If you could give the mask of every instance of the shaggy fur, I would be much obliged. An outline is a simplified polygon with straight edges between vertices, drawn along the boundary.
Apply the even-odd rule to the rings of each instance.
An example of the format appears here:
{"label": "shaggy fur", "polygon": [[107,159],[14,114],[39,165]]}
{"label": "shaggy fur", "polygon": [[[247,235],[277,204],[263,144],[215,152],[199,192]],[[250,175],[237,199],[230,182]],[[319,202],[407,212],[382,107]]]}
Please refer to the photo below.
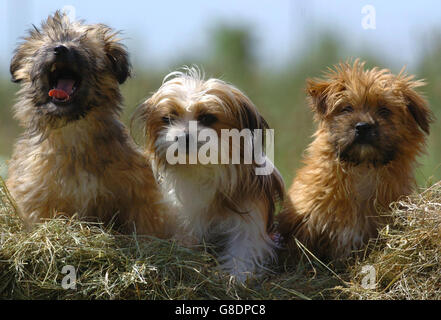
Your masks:
{"label": "shaggy fur", "polygon": [[[81,218],[94,217],[109,223],[113,218],[122,231],[131,232],[136,228],[137,233],[162,235],[162,213],[164,209],[159,203],[161,196],[149,163],[143,154],[138,150],[120,119],[122,97],[119,90],[119,84],[124,82],[131,72],[127,53],[117,38],[117,34],[105,25],[88,25],[81,22],[73,22],[58,12],[46,20],[40,28],[34,28],[19,46],[12,60],[10,69],[13,81],[21,83],[18,102],[14,106],[15,116],[25,131],[17,143],[9,167],[9,177],[7,183],[25,220],[29,224],[60,214],[71,216],[77,213]],[[55,87],[62,87],[71,94],[67,100],[59,100],[47,94]]]}
{"label": "shaggy fur", "polygon": [[[171,142],[167,141],[166,136],[172,133],[185,136],[189,134],[189,121],[197,121],[199,135],[202,129],[211,129],[221,142],[221,129],[268,129],[268,125],[248,98],[236,88],[218,79],[210,79],[205,81],[199,71],[193,68],[184,72],[176,72],[169,75],[159,90],[140,107],[134,117],[144,123],[148,152],[154,154],[154,163],[164,189],[177,213],[178,229],[175,236],[191,243],[207,242],[215,246],[223,269],[243,281],[266,262],[274,257],[274,245],[269,235],[277,202],[283,198],[284,188],[283,181],[276,169],[270,175],[256,175],[257,163],[244,164],[244,144],[239,145],[241,159],[240,164],[232,164],[231,160],[226,164],[201,163],[189,164],[169,164],[166,159],[166,154]],[[229,144],[228,156],[231,157],[233,144]],[[197,137],[189,136],[188,138],[197,141]],[[198,142],[197,149],[202,146]]]}
{"label": "shaggy fur", "polygon": [[397,200],[401,196],[410,194],[415,186],[413,172],[416,158],[425,148],[425,135],[429,133],[429,126],[432,116],[426,102],[414,89],[423,85],[423,81],[415,81],[412,76],[408,76],[402,72],[395,76],[385,69],[364,70],[364,64],[356,60],[353,65],[344,62],[328,72],[325,79],[309,80],[307,84],[310,105],[315,114],[315,119],[318,125],[313,141],[307,150],[304,167],[299,170],[289,192],[291,202],[287,203],[285,210],[278,216],[280,232],[290,248],[296,250],[295,237],[322,258],[339,258],[349,256],[353,250],[360,249],[368,239],[377,236],[377,228],[387,220],[383,213],[388,211],[390,203]]}

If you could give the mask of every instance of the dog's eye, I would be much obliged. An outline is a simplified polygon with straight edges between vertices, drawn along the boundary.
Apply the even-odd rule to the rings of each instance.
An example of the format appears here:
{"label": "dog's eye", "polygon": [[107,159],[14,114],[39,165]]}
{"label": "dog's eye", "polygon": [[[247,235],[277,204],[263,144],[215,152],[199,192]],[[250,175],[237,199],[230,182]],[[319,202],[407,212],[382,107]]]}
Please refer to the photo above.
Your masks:
{"label": "dog's eye", "polygon": [[380,116],[385,118],[388,117],[391,113],[391,112],[388,108],[384,107],[381,107],[377,112]]}
{"label": "dog's eye", "polygon": [[170,116],[166,116],[162,117],[162,122],[166,124],[167,124],[171,123],[171,119]]}
{"label": "dog's eye", "polygon": [[354,110],[352,106],[348,106],[344,107],[341,111],[342,114],[351,113],[354,111]]}
{"label": "dog's eye", "polygon": [[207,126],[208,126],[216,122],[217,121],[217,117],[215,115],[211,114],[203,114],[198,117],[198,120],[202,125]]}

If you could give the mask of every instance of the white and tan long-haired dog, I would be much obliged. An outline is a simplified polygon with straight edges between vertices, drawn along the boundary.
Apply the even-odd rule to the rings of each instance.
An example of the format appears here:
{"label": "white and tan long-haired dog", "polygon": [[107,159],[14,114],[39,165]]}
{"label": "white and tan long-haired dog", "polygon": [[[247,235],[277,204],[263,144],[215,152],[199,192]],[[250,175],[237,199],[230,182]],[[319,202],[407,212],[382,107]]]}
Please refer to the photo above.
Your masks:
{"label": "white and tan long-haired dog", "polygon": [[[274,244],[270,236],[270,232],[277,203],[282,200],[284,193],[284,184],[282,178],[263,151],[264,140],[256,139],[256,132],[268,129],[268,125],[248,97],[235,87],[217,79],[204,80],[199,69],[190,68],[182,72],[173,72],[167,76],[159,90],[139,107],[133,118],[136,121],[140,120],[145,129],[147,145],[147,153],[153,155],[153,162],[159,179],[177,214],[178,228],[175,235],[192,243],[208,243],[215,246],[222,269],[235,276],[240,282],[246,280],[248,276],[261,270],[265,263],[275,258]],[[264,167],[271,168],[264,174],[255,174]],[[252,135],[244,135],[237,140],[237,134],[246,132]],[[250,162],[250,152],[254,155]],[[257,162],[258,155],[263,156]],[[180,153],[182,145],[184,153]],[[232,144],[228,145],[231,137]],[[230,136],[224,134],[229,131]]]}

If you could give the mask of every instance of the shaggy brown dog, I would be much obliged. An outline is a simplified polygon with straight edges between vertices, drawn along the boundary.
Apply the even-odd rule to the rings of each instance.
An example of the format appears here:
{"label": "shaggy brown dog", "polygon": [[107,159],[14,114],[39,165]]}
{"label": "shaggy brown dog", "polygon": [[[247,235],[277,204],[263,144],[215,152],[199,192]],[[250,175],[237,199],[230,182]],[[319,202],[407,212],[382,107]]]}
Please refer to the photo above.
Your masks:
{"label": "shaggy brown dog", "polygon": [[315,114],[315,119],[318,123],[318,129],[314,135],[315,139],[307,150],[305,166],[298,171],[289,193],[292,202],[279,216],[279,227],[282,235],[292,250],[296,247],[294,237],[323,258],[333,258],[346,257],[354,250],[360,249],[368,239],[377,235],[377,227],[387,219],[381,213],[387,211],[391,202],[398,200],[400,196],[411,193],[415,184],[413,172],[416,157],[423,151],[425,144],[425,134],[429,134],[429,126],[432,116],[426,102],[414,89],[423,85],[423,81],[414,81],[412,76],[407,76],[402,72],[398,75],[391,74],[389,70],[381,69],[364,70],[364,64],[356,60],[352,66],[346,63],[337,66],[326,75],[326,79],[309,80],[307,84],[310,105]]}
{"label": "shaggy brown dog", "polygon": [[9,168],[9,177],[7,183],[25,219],[29,223],[52,217],[59,212],[70,217],[76,213],[81,217],[94,217],[108,223],[116,215],[116,222],[123,231],[130,232],[135,226],[137,233],[162,235],[162,206],[157,203],[161,198],[148,161],[137,148],[120,120],[122,98],[119,89],[119,84],[123,83],[130,74],[130,67],[127,53],[110,28],[102,24],[92,25],[69,21],[68,17],[57,12],[43,23],[41,29],[31,30],[23,43],[17,49],[10,66],[12,81],[21,83],[18,102],[14,105],[15,116],[26,130],[17,143]]}

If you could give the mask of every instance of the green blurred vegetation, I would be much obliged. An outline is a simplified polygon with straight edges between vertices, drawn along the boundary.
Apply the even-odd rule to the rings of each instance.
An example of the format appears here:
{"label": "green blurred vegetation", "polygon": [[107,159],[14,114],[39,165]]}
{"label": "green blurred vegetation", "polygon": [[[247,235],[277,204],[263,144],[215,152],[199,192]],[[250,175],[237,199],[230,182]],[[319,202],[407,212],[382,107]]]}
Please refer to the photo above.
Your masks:
{"label": "green blurred vegetation", "polygon": [[[207,77],[217,77],[232,83],[245,92],[253,101],[275,131],[275,162],[289,187],[296,169],[301,165],[302,153],[310,142],[314,127],[311,113],[306,105],[304,87],[306,78],[318,76],[329,66],[352,57],[359,57],[367,62],[368,68],[373,66],[388,67],[381,58],[370,52],[351,52],[342,40],[334,33],[320,32],[312,37],[307,50],[296,55],[284,65],[275,69],[261,66],[254,54],[257,43],[251,27],[244,26],[236,27],[220,24],[210,30],[208,50],[203,53],[182,54],[183,58],[173,62],[165,69],[149,66],[134,66],[135,75],[122,86],[125,101],[124,122],[129,124],[130,117],[135,107],[160,86],[163,78],[167,73],[184,65],[197,65],[203,68]],[[423,89],[437,118],[441,117],[441,37],[434,37],[430,47],[426,49],[419,64],[412,67],[417,77],[427,79],[428,85]],[[14,142],[20,131],[12,117],[11,107],[18,85],[14,85],[9,82],[9,75],[3,75],[0,84],[0,154],[7,158],[11,153]],[[428,153],[420,159],[421,166],[416,171],[419,184],[423,186],[427,184],[441,179],[441,123],[437,121],[433,124],[431,135],[428,141]],[[393,73],[401,70],[392,68]]]}

